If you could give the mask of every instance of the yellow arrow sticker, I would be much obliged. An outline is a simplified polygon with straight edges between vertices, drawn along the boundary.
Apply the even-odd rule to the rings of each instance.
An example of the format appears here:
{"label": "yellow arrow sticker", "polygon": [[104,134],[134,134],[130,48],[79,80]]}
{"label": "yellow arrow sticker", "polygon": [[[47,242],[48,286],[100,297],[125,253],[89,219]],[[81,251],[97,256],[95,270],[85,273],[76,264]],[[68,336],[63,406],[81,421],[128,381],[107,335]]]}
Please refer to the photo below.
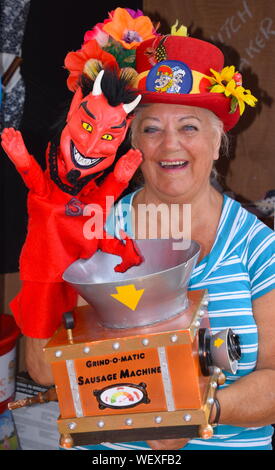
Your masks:
{"label": "yellow arrow sticker", "polygon": [[224,343],[224,340],[220,339],[222,338],[217,338],[214,342],[214,346],[218,348]]}
{"label": "yellow arrow sticker", "polygon": [[118,294],[111,294],[111,296],[132,310],[135,311],[140,300],[144,292],[144,289],[137,290],[134,284],[130,284],[132,285],[128,285],[116,287],[117,293]]}

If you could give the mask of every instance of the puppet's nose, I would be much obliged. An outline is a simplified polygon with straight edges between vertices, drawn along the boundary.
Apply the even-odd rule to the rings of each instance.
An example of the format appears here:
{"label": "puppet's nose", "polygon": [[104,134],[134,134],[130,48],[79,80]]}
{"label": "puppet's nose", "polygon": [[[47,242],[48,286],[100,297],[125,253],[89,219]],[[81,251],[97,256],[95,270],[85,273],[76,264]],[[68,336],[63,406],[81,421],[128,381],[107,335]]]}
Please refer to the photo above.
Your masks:
{"label": "puppet's nose", "polygon": [[96,151],[96,146],[97,148],[98,144],[97,140],[96,140],[93,135],[89,141],[87,145],[86,157],[87,156],[92,156],[95,151]]}

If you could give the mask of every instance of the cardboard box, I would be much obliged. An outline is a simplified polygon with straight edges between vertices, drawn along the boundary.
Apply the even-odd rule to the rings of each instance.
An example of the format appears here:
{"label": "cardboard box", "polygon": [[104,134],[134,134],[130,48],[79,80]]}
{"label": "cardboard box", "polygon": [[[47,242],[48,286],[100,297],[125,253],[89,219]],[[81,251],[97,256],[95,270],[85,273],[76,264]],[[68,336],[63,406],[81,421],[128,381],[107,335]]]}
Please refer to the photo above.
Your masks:
{"label": "cardboard box", "polygon": [[[57,427],[57,419],[59,415],[59,406],[57,402],[48,402],[50,403],[36,404],[28,407],[18,408],[12,412],[21,449],[24,450],[59,450],[59,440],[60,436]],[[26,396],[33,396],[42,391],[43,393],[47,389],[37,384],[30,379],[26,373],[21,373],[17,376],[16,387],[16,395],[15,400],[26,398]]]}

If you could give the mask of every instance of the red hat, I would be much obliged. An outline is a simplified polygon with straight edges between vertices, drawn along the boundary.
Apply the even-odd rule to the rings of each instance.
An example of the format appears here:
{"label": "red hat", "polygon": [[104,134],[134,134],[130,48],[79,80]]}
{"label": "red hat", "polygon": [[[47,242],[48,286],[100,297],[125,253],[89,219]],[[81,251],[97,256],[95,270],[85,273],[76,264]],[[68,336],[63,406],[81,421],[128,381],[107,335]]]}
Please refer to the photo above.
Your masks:
{"label": "red hat", "polygon": [[[141,43],[136,52],[136,69],[139,75],[137,81],[137,88],[143,94],[142,103],[151,103],[181,104],[209,109],[223,121],[225,131],[229,130],[237,124],[240,116],[239,106],[232,112],[230,98],[223,93],[214,93],[209,90],[213,84],[210,80],[213,76],[210,70],[221,71],[224,65],[224,56],[220,49],[208,42],[189,37],[168,35],[170,36],[158,36]],[[164,65],[173,70],[174,79],[171,88],[160,87],[158,82],[161,70]]]}
{"label": "red hat", "polygon": [[222,121],[226,132],[235,126],[247,105],[254,107],[257,100],[251,93],[242,86],[242,78],[240,73],[236,71],[234,66],[224,67],[224,57],[220,49],[208,42],[188,37],[186,28],[182,25],[177,31],[178,19],[171,29],[171,35],[160,36],[149,18],[143,14],[140,10],[136,11],[130,9],[116,8],[103,23],[99,23],[90,31],[85,34],[84,43],[80,51],[68,53],[64,64],[69,71],[68,84],[70,90],[74,91],[78,85],[80,73],[87,74],[93,81],[101,69],[112,67],[117,69],[119,74],[125,72],[130,86],[136,86],[143,96],[143,103],[165,103],[189,105],[208,109],[215,113]]}

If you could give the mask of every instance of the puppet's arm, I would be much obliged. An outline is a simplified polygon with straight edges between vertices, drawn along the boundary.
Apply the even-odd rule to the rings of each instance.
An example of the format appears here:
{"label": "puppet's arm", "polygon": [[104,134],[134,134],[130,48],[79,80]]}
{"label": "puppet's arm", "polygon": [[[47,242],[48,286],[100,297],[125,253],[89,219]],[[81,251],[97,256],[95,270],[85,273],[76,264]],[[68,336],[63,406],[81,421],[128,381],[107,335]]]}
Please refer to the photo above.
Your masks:
{"label": "puppet's arm", "polygon": [[112,197],[115,202],[127,187],[129,182],[139,166],[142,161],[142,153],[138,150],[131,149],[119,159],[115,166],[114,171],[107,176],[101,186],[97,190],[93,196],[93,203],[100,204],[104,208],[106,204],[105,198],[108,196]]}
{"label": "puppet's arm", "polygon": [[46,190],[46,184],[44,174],[41,168],[33,156],[28,153],[22,137],[21,132],[11,128],[6,128],[3,132],[1,145],[10,159],[14,164],[28,188],[34,190],[36,194],[43,195]]}
{"label": "puppet's arm", "polygon": [[142,161],[142,153],[138,150],[131,149],[118,160],[114,169],[114,175],[117,181],[121,182],[128,183],[141,163]]}
{"label": "puppet's arm", "polygon": [[134,243],[132,239],[123,232],[123,230],[120,230],[120,234],[121,240],[114,238],[110,238],[110,236],[106,236],[106,232],[104,230],[104,236],[99,241],[99,247],[102,251],[122,257],[122,262],[114,267],[114,271],[123,273],[133,266],[138,265],[143,261],[143,258],[139,252],[138,248]]}

